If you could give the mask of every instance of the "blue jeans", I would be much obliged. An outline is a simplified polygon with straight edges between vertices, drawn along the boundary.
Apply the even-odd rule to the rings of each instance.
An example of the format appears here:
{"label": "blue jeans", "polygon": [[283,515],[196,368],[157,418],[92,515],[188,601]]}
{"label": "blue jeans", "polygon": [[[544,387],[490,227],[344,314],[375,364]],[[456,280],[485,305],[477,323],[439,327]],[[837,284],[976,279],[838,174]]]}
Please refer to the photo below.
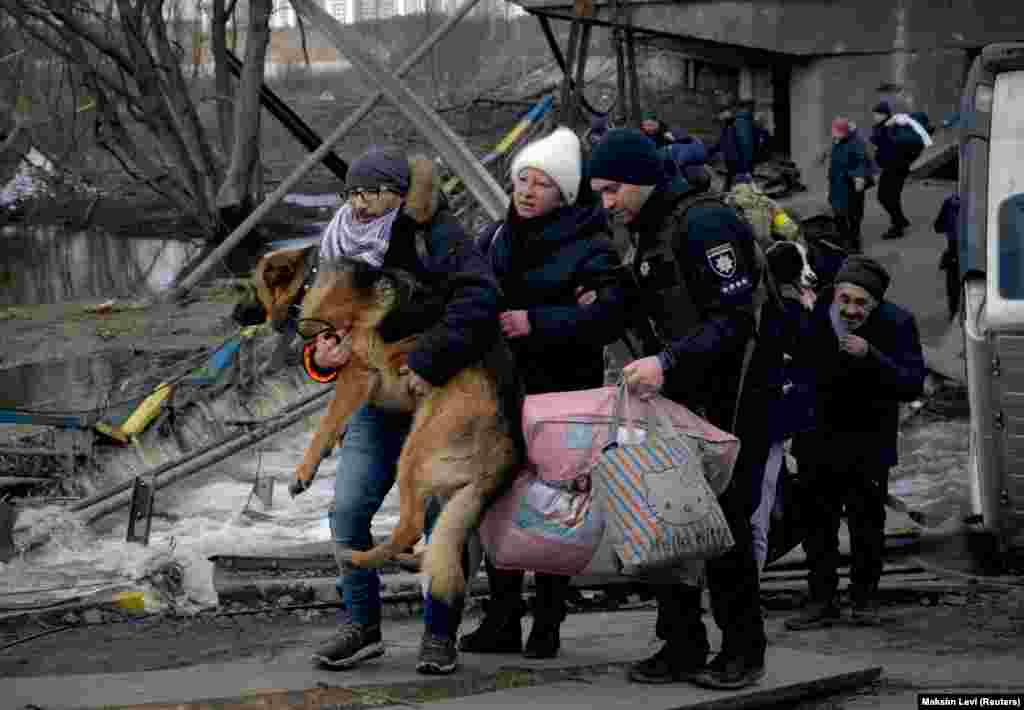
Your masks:
{"label": "blue jeans", "polygon": [[[396,466],[403,445],[412,423],[411,414],[384,410],[366,404],[352,416],[341,445],[336,476],[334,508],[331,518],[331,528],[338,548],[362,551],[372,548],[371,523],[396,479]],[[364,625],[379,625],[381,617],[380,579],[377,571],[344,565],[342,569],[339,585],[347,614],[353,622]]]}

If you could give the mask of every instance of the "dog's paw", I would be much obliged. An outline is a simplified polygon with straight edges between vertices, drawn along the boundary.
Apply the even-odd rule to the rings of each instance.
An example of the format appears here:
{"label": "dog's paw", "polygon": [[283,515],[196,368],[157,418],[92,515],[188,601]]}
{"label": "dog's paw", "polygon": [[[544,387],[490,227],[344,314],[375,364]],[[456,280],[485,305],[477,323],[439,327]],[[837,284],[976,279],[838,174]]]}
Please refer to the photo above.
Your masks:
{"label": "dog's paw", "polygon": [[385,563],[393,559],[380,545],[368,551],[350,551],[347,555],[346,562],[356,567],[368,569],[374,569],[382,567]]}
{"label": "dog's paw", "polygon": [[395,561],[399,567],[406,571],[415,573],[421,571],[422,559],[422,552],[418,553],[401,553],[395,556]]}
{"label": "dog's paw", "polygon": [[292,481],[288,488],[289,495],[293,498],[305,492],[309,487],[311,483],[310,481],[301,480],[297,479],[297,480]]}

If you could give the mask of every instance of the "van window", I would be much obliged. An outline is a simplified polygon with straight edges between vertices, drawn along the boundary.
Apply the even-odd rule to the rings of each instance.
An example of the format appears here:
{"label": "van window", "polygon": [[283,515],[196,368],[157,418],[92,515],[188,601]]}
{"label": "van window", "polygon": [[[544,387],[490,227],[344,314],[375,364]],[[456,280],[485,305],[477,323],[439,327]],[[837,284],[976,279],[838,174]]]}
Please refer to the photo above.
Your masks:
{"label": "van window", "polygon": [[1024,300],[1024,231],[1024,227],[1019,220],[1013,219],[1003,223],[1010,233],[993,235],[993,231],[1000,225],[999,208],[1006,199],[1024,193],[1024,71],[1012,71],[997,75],[994,83],[989,155],[988,213],[989,237],[996,236],[999,242],[998,287],[1003,299]]}

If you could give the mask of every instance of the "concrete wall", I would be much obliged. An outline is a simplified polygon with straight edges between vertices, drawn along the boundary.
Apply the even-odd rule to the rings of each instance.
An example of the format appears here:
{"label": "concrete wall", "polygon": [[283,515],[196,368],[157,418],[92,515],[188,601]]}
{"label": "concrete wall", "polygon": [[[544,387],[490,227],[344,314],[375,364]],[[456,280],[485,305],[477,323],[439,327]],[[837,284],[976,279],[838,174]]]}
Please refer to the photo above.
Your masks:
{"label": "concrete wall", "polygon": [[926,111],[936,126],[943,117],[957,109],[960,93],[968,62],[967,52],[960,50],[939,50],[925,52],[829,57],[813,60],[794,67],[791,83],[792,157],[801,170],[804,182],[814,189],[824,189],[826,184],[825,168],[815,161],[829,144],[831,119],[840,114],[855,121],[866,138],[871,133],[871,109],[879,99],[878,86],[886,81],[904,85],[904,95],[910,109]]}
{"label": "concrete wall", "polygon": [[[975,46],[998,41],[1021,41],[1024,13],[1020,3],[995,0],[773,0],[650,2],[641,1],[627,2],[633,25],[661,32],[676,33],[727,44],[807,56],[812,55]],[[519,0],[525,8],[540,7],[570,11],[571,3],[561,0]],[[598,17],[610,18],[610,5],[599,2]]]}

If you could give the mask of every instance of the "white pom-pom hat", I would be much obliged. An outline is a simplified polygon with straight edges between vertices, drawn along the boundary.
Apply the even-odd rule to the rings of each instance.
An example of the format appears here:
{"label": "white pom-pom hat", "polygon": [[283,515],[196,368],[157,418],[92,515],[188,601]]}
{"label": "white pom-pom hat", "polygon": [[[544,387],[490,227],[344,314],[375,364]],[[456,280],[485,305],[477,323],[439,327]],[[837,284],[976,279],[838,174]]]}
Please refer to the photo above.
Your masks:
{"label": "white pom-pom hat", "polygon": [[559,127],[549,135],[527,145],[517,154],[512,163],[510,172],[513,177],[518,176],[523,169],[532,168],[542,171],[555,182],[567,204],[574,205],[579,194],[582,175],[582,156],[580,140],[573,130],[565,127]]}

